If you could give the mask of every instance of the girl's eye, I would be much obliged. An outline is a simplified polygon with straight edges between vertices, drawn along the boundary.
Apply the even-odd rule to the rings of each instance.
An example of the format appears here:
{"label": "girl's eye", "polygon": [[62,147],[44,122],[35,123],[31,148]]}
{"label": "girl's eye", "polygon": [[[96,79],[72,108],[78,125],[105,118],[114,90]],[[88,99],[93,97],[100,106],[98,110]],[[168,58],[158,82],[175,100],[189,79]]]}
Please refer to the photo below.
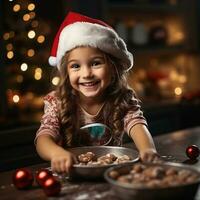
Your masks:
{"label": "girl's eye", "polygon": [[101,64],[101,62],[99,61],[94,61],[93,63],[92,61],[92,66],[97,66]]}
{"label": "girl's eye", "polygon": [[78,69],[80,66],[77,64],[72,64],[71,67],[73,69]]}

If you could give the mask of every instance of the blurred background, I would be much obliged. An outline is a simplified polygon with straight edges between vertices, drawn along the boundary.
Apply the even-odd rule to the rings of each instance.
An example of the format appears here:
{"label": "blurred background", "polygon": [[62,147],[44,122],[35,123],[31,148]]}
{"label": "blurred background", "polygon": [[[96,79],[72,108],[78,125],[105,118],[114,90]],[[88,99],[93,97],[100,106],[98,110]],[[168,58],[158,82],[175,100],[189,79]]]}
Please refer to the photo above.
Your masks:
{"label": "blurred background", "polygon": [[[173,131],[200,125],[200,46],[200,0],[91,0],[59,0],[55,1],[51,0],[1,0],[0,7],[0,30],[2,34],[0,42],[1,55],[0,64],[0,135],[3,139],[0,148],[10,147],[14,151],[16,146],[24,146],[19,154],[27,148],[27,152],[32,152],[34,148],[32,144],[35,132],[39,126],[41,116],[43,112],[43,97],[58,84],[58,77],[56,77],[55,68],[49,66],[48,59],[50,52],[53,39],[60,24],[69,11],[73,11],[104,20],[111,25],[126,42],[129,50],[133,53],[135,61],[135,65],[129,75],[128,79],[130,86],[134,89],[141,100],[142,108],[149,124],[149,128],[153,136]],[[33,157],[26,155],[24,159],[33,159]]]}

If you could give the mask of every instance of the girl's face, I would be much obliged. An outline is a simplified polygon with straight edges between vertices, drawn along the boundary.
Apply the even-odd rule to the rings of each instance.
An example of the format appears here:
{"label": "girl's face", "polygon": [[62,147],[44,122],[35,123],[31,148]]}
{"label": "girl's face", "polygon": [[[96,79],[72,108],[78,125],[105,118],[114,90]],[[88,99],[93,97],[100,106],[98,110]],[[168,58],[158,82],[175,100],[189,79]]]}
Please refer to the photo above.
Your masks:
{"label": "girl's face", "polygon": [[74,89],[80,94],[80,98],[100,98],[105,90],[109,85],[111,81],[112,71],[112,67],[110,66],[109,65],[105,56],[101,51],[95,48],[87,47],[79,47],[70,51],[67,62],[67,70],[69,77],[70,83],[73,89]]}

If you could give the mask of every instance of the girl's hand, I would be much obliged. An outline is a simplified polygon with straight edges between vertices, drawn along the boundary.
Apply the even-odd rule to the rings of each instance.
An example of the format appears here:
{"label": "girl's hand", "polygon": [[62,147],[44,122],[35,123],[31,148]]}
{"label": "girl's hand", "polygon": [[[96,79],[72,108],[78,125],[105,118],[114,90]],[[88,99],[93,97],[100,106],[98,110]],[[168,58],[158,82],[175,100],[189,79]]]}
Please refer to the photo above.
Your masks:
{"label": "girl's hand", "polygon": [[140,160],[143,162],[147,162],[158,163],[163,162],[163,161],[161,157],[157,152],[155,149],[147,149],[147,150],[140,152]]}
{"label": "girl's hand", "polygon": [[74,155],[70,152],[63,149],[59,149],[58,151],[54,153],[51,159],[51,163],[52,171],[54,171],[58,173],[69,173],[70,169],[71,168],[73,164],[77,162],[75,155]]}

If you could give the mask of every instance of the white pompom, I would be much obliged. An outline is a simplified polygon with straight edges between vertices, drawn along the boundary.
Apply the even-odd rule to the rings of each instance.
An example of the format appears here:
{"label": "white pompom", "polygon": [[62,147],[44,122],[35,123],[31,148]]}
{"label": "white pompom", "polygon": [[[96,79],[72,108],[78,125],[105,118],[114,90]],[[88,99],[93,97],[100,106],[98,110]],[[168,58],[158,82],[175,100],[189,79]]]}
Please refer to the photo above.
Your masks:
{"label": "white pompom", "polygon": [[57,61],[56,57],[50,56],[48,60],[49,64],[52,66],[57,66]]}

